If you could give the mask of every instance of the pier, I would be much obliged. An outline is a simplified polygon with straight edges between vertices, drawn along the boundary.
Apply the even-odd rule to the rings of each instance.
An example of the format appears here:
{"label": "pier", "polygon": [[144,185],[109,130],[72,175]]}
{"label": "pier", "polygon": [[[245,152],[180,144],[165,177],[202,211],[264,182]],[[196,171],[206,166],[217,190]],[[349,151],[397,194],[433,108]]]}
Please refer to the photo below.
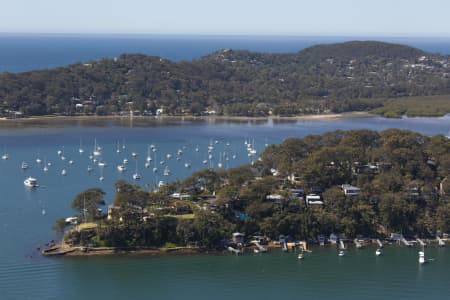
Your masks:
{"label": "pier", "polygon": [[267,248],[261,245],[258,241],[254,241],[253,243],[256,247],[259,252],[267,252]]}
{"label": "pier", "polygon": [[359,240],[355,238],[354,241],[354,243],[357,249],[358,248],[359,249],[363,247],[363,245]]}
{"label": "pier", "polygon": [[410,247],[412,246],[412,243],[408,241],[402,236],[400,240],[405,246]]}
{"label": "pier", "polygon": [[423,247],[425,247],[427,245],[422,239],[418,238],[416,239],[419,244]]}
{"label": "pier", "polygon": [[377,239],[376,241],[380,249],[381,247],[382,249],[383,245],[380,239]]}
{"label": "pier", "polygon": [[237,255],[242,254],[243,254],[243,251],[232,247],[230,246],[228,246],[227,250]]}

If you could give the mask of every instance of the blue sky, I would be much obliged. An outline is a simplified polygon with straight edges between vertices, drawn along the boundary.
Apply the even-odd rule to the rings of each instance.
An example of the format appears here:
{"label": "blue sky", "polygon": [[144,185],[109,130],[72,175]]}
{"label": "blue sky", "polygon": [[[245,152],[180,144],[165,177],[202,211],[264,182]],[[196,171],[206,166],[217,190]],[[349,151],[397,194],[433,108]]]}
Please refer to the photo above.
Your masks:
{"label": "blue sky", "polygon": [[450,36],[450,0],[429,0],[425,1],[411,0],[296,0],[225,0],[221,1],[211,0],[73,0],[0,0],[0,32],[85,33],[208,34],[300,35],[341,35],[434,36]]}

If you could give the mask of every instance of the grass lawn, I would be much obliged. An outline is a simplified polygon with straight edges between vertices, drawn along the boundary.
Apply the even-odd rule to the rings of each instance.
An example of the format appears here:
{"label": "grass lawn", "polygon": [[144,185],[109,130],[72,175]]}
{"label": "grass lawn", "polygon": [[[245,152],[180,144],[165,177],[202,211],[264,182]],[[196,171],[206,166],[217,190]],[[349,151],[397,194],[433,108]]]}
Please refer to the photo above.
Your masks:
{"label": "grass lawn", "polygon": [[179,219],[194,219],[195,217],[195,215],[193,214],[184,214],[182,215],[164,215],[167,217],[173,217]]}
{"label": "grass lawn", "polygon": [[92,222],[88,222],[86,223],[82,223],[78,225],[78,229],[79,231],[87,229],[92,229],[97,227],[99,225],[96,223]]}

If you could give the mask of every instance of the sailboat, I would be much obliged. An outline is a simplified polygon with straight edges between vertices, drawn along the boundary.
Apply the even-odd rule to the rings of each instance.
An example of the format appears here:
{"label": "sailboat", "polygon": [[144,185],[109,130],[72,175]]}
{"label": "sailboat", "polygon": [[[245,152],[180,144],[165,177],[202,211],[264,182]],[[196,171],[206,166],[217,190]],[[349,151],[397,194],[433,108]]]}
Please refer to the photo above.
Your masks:
{"label": "sailboat", "polygon": [[147,150],[147,155],[146,160],[147,162],[151,162],[152,160],[150,153],[151,150],[150,145]]}
{"label": "sailboat", "polygon": [[101,147],[97,146],[97,142],[95,138],[94,141],[94,147],[93,152],[92,152],[94,156],[100,156],[101,154]]}
{"label": "sailboat", "polygon": [[220,153],[219,156],[218,168],[222,168],[223,167],[222,160],[222,153]]}
{"label": "sailboat", "polygon": [[9,156],[6,150],[6,147],[5,147],[3,152],[2,159],[2,160],[6,160],[10,157]]}
{"label": "sailboat", "polygon": [[100,174],[99,181],[104,181],[103,171],[103,167],[99,167],[100,169]]}
{"label": "sailboat", "polygon": [[138,162],[136,159],[136,168],[135,172],[132,177],[133,177],[134,180],[138,180],[141,179],[141,176],[138,172]]}
{"label": "sailboat", "polygon": [[78,150],[80,154],[83,154],[84,153],[84,149],[82,147],[82,141],[80,138],[80,145]]}
{"label": "sailboat", "polygon": [[36,163],[38,164],[42,163],[42,159],[41,161],[39,151],[38,149],[38,154],[36,159]]}
{"label": "sailboat", "polygon": [[164,176],[169,176],[170,175],[170,171],[168,167],[169,166],[166,166],[163,173]]}
{"label": "sailboat", "polygon": [[119,141],[117,141],[117,144],[116,153],[120,153],[121,151]]}
{"label": "sailboat", "polygon": [[46,172],[48,171],[48,166],[45,156],[44,159],[44,164],[43,171]]}
{"label": "sailboat", "polygon": [[425,259],[425,253],[424,248],[422,245],[422,250],[418,252],[419,256],[419,260],[418,258],[419,264],[424,264],[426,262]]}

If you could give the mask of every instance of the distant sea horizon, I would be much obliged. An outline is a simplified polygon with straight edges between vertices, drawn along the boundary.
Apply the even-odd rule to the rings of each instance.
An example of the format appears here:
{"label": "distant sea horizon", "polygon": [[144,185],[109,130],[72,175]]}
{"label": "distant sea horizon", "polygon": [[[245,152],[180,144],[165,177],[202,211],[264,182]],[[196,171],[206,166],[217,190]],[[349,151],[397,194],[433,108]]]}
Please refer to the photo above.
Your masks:
{"label": "distant sea horizon", "polygon": [[7,72],[14,73],[65,66],[70,64],[105,58],[112,58],[127,53],[137,53],[161,57],[173,61],[190,61],[225,48],[271,53],[293,53],[314,45],[344,42],[354,40],[372,40],[402,44],[418,48],[430,52],[450,55],[450,37],[378,36],[312,36],[304,36],[286,35],[280,36],[266,35],[190,35],[168,34],[88,34],[10,33],[0,33],[0,73]]}

